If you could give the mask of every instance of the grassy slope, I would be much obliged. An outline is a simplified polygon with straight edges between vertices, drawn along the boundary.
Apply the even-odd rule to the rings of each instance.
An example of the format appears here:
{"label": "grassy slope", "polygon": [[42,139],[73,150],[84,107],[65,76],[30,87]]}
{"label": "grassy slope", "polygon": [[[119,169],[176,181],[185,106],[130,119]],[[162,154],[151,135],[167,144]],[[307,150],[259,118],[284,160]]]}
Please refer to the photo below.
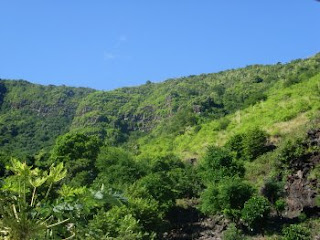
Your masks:
{"label": "grassy slope", "polygon": [[[124,128],[126,133],[138,130],[144,132],[154,128],[160,124],[159,128],[165,128],[168,119],[180,112],[191,110],[197,105],[201,110],[201,118],[206,119],[219,118],[217,112],[230,113],[234,112],[258,101],[263,98],[266,92],[281,80],[288,82],[293,81],[300,81],[320,72],[320,55],[316,55],[315,57],[303,60],[296,60],[288,64],[266,65],[253,65],[245,68],[227,71],[211,74],[205,74],[168,80],[161,83],[149,83],[138,87],[122,88],[107,92],[98,91],[91,94],[82,100],[77,110],[77,115],[73,122],[73,129],[79,129],[85,127],[92,126],[95,122],[95,127],[108,128]],[[97,122],[92,120],[102,115],[108,119],[101,118]],[[208,100],[213,100],[214,104],[209,105]]]}
{"label": "grassy slope", "polygon": [[[185,133],[174,138],[167,136],[156,138],[145,137],[139,141],[140,145],[141,156],[154,155],[161,155],[171,151],[184,159],[198,157],[203,153],[208,145],[223,145],[228,138],[233,134],[245,131],[249,128],[258,127],[262,128],[275,138],[294,130],[300,125],[307,123],[320,109],[320,73],[312,78],[288,87],[283,86],[282,82],[279,82],[267,92],[268,98],[266,101],[262,101],[254,105],[226,116],[226,117],[208,122],[201,125],[201,129],[197,132],[198,127],[189,127]],[[225,127],[227,129],[220,129]]]}
{"label": "grassy slope", "polygon": [[[114,137],[113,141],[121,144],[138,155],[138,159],[174,153],[183,159],[198,158],[203,154],[207,146],[212,144],[221,146],[234,134],[246,131],[249,128],[259,127],[264,129],[271,135],[270,140],[277,144],[284,136],[294,133],[306,125],[310,126],[310,120],[319,115],[320,109],[320,55],[310,59],[295,61],[286,65],[262,66],[252,66],[242,69],[228,71],[220,73],[196,76],[172,80],[157,84],[146,84],[142,86],[133,88],[124,88],[106,92],[72,88],[34,85],[26,82],[1,81],[7,88],[0,111],[0,125],[1,137],[0,150],[18,151],[34,154],[42,148],[51,146],[57,136],[68,131],[81,131],[100,134],[108,139]],[[246,171],[245,179],[251,182],[258,189],[262,186],[264,179],[273,174],[276,169],[274,163],[276,151],[263,155],[254,161],[245,163]],[[183,120],[187,109],[192,109],[196,105],[201,107],[205,106],[209,97],[223,105],[223,109],[227,115],[220,118],[211,115],[216,109],[210,108],[208,113],[190,113],[197,118],[197,124],[185,124],[176,132],[171,132],[173,126],[178,128],[181,118],[175,126],[171,124],[181,112]],[[266,100],[249,99],[257,92],[266,96]],[[311,228],[316,230],[319,225],[319,220],[310,220]],[[223,96],[219,96],[217,86],[225,88]],[[291,76],[298,77],[297,81],[292,80]],[[257,81],[257,77],[262,78],[263,82]],[[310,77],[310,71],[314,76]]]}
{"label": "grassy slope", "polygon": [[[308,79],[320,71],[320,53],[311,58],[302,60],[296,60],[287,64],[265,65],[253,65],[242,69],[230,70],[213,74],[205,74],[169,80],[161,83],[148,83],[138,87],[122,88],[107,92],[78,88],[43,86],[28,83],[24,81],[0,81],[7,89],[6,93],[2,93],[0,88],[0,103],[4,95],[0,113],[0,150],[5,148],[11,152],[22,151],[32,155],[42,148],[50,146],[58,135],[70,131],[85,132],[93,134],[98,134],[114,145],[124,145],[142,157],[149,155],[163,155],[172,152],[185,159],[199,156],[209,144],[222,145],[229,136],[235,132],[244,131],[248,126],[261,125],[274,135],[284,127],[280,123],[294,118],[300,112],[314,111],[317,105],[317,100],[311,89],[316,87]],[[275,106],[279,109],[273,113]],[[275,129],[270,130],[276,122]],[[301,84],[305,88],[302,92]],[[267,97],[266,101],[259,102]]]}

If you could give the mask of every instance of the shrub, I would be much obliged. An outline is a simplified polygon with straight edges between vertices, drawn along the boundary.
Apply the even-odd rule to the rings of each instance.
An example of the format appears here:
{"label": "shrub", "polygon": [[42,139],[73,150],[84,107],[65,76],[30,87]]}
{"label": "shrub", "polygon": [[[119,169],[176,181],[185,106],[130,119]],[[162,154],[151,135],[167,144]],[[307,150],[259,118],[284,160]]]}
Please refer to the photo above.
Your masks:
{"label": "shrub", "polygon": [[223,130],[227,129],[227,128],[231,122],[228,118],[222,118],[218,121],[218,125],[216,129],[215,129],[216,131]]}
{"label": "shrub", "polygon": [[120,148],[112,147],[108,147],[106,148],[102,148],[101,152],[97,158],[95,165],[99,172],[97,179],[94,181],[100,185],[102,184],[109,185],[116,187],[120,187],[127,184],[130,184],[143,176],[144,172],[141,166],[134,160],[132,156],[125,151]]}
{"label": "shrub", "polygon": [[250,199],[244,204],[244,207],[242,211],[242,218],[244,221],[248,226],[250,228],[255,231],[260,230],[262,229],[268,216],[270,212],[270,206],[269,202],[266,198],[261,196],[257,196]]}
{"label": "shrub", "polygon": [[236,176],[243,177],[244,173],[244,168],[241,164],[234,162],[232,156],[228,150],[212,146],[208,148],[205,157],[201,161],[199,166],[197,170],[201,178],[205,184],[208,183],[216,182],[226,177],[231,177]]}
{"label": "shrub", "polygon": [[[173,180],[165,174],[161,173],[153,173],[144,177],[137,181],[137,188],[139,189],[143,189],[143,190],[147,196],[152,198],[159,202],[160,206],[159,206],[161,210],[165,212],[166,211],[170,209],[174,204],[177,194],[175,190],[175,188]],[[139,196],[142,197],[147,197],[145,196]]]}
{"label": "shrub", "polygon": [[162,219],[164,214],[159,210],[158,202],[152,199],[134,198],[129,198],[128,203],[128,207],[130,211],[135,218],[139,220],[139,222],[143,227],[143,228],[148,230],[149,231],[157,232],[160,231],[163,225],[163,221]]}
{"label": "shrub", "polygon": [[277,212],[278,216],[285,210],[286,206],[287,205],[285,200],[283,199],[278,199],[275,203],[274,205],[275,209]]}
{"label": "shrub", "polygon": [[266,132],[256,128],[250,130],[245,133],[233,135],[226,144],[226,147],[235,154],[236,159],[253,160],[267,151],[266,145],[267,141],[267,136]]}
{"label": "shrub", "polygon": [[143,237],[148,233],[143,232],[143,229],[138,220],[133,217],[129,210],[124,206],[120,207],[115,207],[108,211],[107,212],[101,211],[96,215],[95,215],[93,220],[91,220],[89,226],[91,230],[90,234],[92,239],[96,239],[100,238],[105,239],[136,239],[134,240],[151,239]]}
{"label": "shrub", "polygon": [[285,141],[279,149],[279,153],[278,158],[281,162],[282,163],[288,165],[300,157],[306,152],[306,148],[304,144],[304,140],[302,138],[298,138],[296,139],[289,139]]}
{"label": "shrub", "polygon": [[299,214],[301,215],[298,216],[298,218],[300,222],[303,222],[308,218],[307,215],[303,212]]}
{"label": "shrub", "polygon": [[222,182],[224,183],[220,183],[219,190],[219,198],[221,203],[221,207],[224,209],[236,209],[241,210],[243,207],[245,203],[252,195],[254,191],[252,187],[248,184],[239,179],[230,179]]}
{"label": "shrub", "polygon": [[227,229],[223,232],[223,236],[222,239],[225,240],[242,240],[246,239],[244,235],[241,230],[237,229],[235,225],[236,224],[230,224]]}
{"label": "shrub", "polygon": [[226,144],[226,146],[230,151],[234,153],[236,158],[239,159],[243,157],[244,151],[243,140],[245,136],[244,134],[236,134],[231,137]]}
{"label": "shrub", "polygon": [[5,176],[7,171],[6,170],[5,166],[8,165],[10,158],[4,154],[0,152],[0,178],[1,178]]}
{"label": "shrub", "polygon": [[283,240],[309,240],[311,239],[311,235],[310,230],[300,225],[291,225],[283,229],[283,236],[284,234]]}
{"label": "shrub", "polygon": [[64,162],[68,173],[66,180],[70,184],[74,186],[82,186],[89,185],[95,179],[97,172],[94,164],[99,152],[99,149],[102,143],[97,136],[88,136],[84,134],[76,133],[67,133],[57,139],[54,147],[52,151],[51,161],[56,163]]}
{"label": "shrub", "polygon": [[221,210],[220,202],[218,197],[219,193],[219,191],[218,187],[214,184],[210,185],[209,185],[207,189],[204,190],[200,197],[201,201],[200,209],[203,213],[208,214],[214,214]]}
{"label": "shrub", "polygon": [[235,221],[237,221],[240,215],[240,212],[243,207],[245,202],[252,196],[254,190],[251,186],[245,183],[239,179],[231,179],[218,183],[220,184],[212,184],[205,190],[201,196],[201,211],[208,214],[213,214],[218,212],[222,212],[228,217]]}
{"label": "shrub", "polygon": [[154,173],[157,172],[162,172],[166,171],[167,172],[174,169],[180,168],[184,168],[184,165],[182,161],[178,158],[173,155],[167,155],[169,156],[161,157],[156,159],[152,162],[150,167],[150,171]]}
{"label": "shrub", "polygon": [[266,132],[261,130],[257,128],[256,128],[246,132],[244,139],[243,137],[243,154],[245,159],[249,160],[253,160],[257,158],[259,156],[266,152],[267,135]]}
{"label": "shrub", "polygon": [[[52,205],[64,200],[57,196],[56,186],[65,177],[67,173],[62,163],[56,166],[52,165],[47,173],[21,162],[16,159],[12,159],[11,164],[7,168],[13,174],[4,179],[3,185],[0,189],[0,208],[1,224],[0,229],[5,231],[10,235],[10,239],[19,239],[23,240],[32,239],[49,239],[49,234],[53,237],[57,236],[58,232],[62,231],[65,236],[71,234],[67,232],[65,224],[68,220],[64,214],[64,209],[59,213],[53,209]],[[55,225],[60,227],[53,228]]]}
{"label": "shrub", "polygon": [[261,192],[273,205],[283,194],[283,183],[279,182],[274,179],[270,179],[266,181],[265,184],[261,190]]}

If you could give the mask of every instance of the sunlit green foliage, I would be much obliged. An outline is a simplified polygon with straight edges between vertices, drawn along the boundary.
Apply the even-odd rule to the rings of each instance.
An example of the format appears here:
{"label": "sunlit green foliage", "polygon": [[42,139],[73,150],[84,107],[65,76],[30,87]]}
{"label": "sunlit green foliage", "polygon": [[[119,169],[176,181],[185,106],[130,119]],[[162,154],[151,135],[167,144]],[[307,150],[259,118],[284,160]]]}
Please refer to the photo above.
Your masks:
{"label": "sunlit green foliage", "polygon": [[144,176],[147,169],[144,169],[142,165],[135,161],[132,155],[120,148],[112,147],[105,147],[101,149],[101,150],[97,158],[95,165],[99,173],[95,183],[106,184],[115,187],[120,187],[126,185],[131,184],[135,181]]}
{"label": "sunlit green foliage", "polygon": [[244,207],[241,212],[242,218],[244,221],[248,226],[250,228],[256,231],[261,229],[265,226],[267,218],[270,212],[270,205],[269,201],[265,198],[261,196],[257,196],[257,197],[250,198],[244,205]]}
{"label": "sunlit green foliage", "polygon": [[289,163],[294,161],[298,158],[302,156],[306,151],[306,147],[303,142],[303,139],[301,138],[296,138],[294,139],[289,139],[283,144],[279,150],[279,155],[278,159],[284,164],[288,165]]}
{"label": "sunlit green foliage", "polygon": [[310,240],[311,238],[310,230],[307,228],[300,225],[291,225],[283,229],[283,235],[284,235],[283,239],[286,240]]}
{"label": "sunlit green foliage", "polygon": [[67,132],[75,114],[79,101],[94,90],[83,88],[74,88],[63,86],[43,86],[29,83],[22,80],[16,81],[0,80],[0,145],[4,150],[8,151],[12,154],[20,156],[37,153],[42,148],[48,148],[52,146],[56,137]]}
{"label": "sunlit green foliage", "polygon": [[244,203],[252,196],[254,189],[248,184],[241,179],[244,174],[244,166],[234,161],[231,154],[226,150],[216,147],[209,147],[205,156],[200,163],[198,170],[201,179],[206,186],[206,188],[201,195],[201,204],[200,208],[203,213],[210,214],[222,213],[227,217],[236,222],[239,220]]}
{"label": "sunlit green foliage", "polygon": [[245,240],[246,238],[242,232],[242,231],[236,228],[235,224],[230,224],[228,228],[228,229],[223,232],[223,240]]}
{"label": "sunlit green foliage", "polygon": [[87,235],[87,239],[114,239],[123,240],[121,239],[127,240],[134,239],[132,240],[153,239],[151,238],[147,238],[148,234],[143,232],[142,228],[140,225],[138,220],[134,218],[130,212],[127,208],[123,206],[124,207],[115,207],[108,211],[107,212],[101,211],[96,215],[89,225],[91,232]]}
{"label": "sunlit green foliage", "polygon": [[251,197],[254,191],[252,187],[239,179],[225,179],[218,184],[214,184],[210,185],[203,193],[201,197],[202,201],[201,205],[201,209],[204,213],[211,214],[222,212],[227,216],[235,220],[239,218],[240,211],[243,207],[245,202]]}
{"label": "sunlit green foliage", "polygon": [[[13,158],[9,169],[13,174],[5,179],[5,183],[0,190],[0,212],[2,225],[1,230],[6,232],[6,235],[15,240],[44,239],[50,235],[57,234],[55,227],[64,224],[70,220],[69,218],[64,219],[63,216],[57,216],[49,205],[49,196],[52,195],[52,185],[60,181],[66,176],[66,172],[63,167],[62,163],[56,166],[51,165],[49,172],[42,172],[37,168],[33,168]],[[42,188],[44,195],[42,195],[38,190]],[[69,235],[73,234],[70,230]]]}
{"label": "sunlit green foliage", "polygon": [[234,177],[236,176],[243,177],[244,173],[244,169],[242,164],[234,161],[232,156],[230,152],[224,149],[212,146],[208,148],[208,149],[203,159],[201,159],[198,168],[199,175],[201,176],[202,181],[206,184],[214,183],[228,177]]}
{"label": "sunlit green foliage", "polygon": [[[221,214],[233,221],[238,228],[244,224],[258,233],[266,223],[271,206],[275,217],[280,217],[286,206],[283,184],[292,165],[302,157],[315,156],[319,150],[309,144],[304,137],[286,137],[316,119],[320,108],[320,54],[312,58],[274,65],[255,65],[240,69],[167,80],[161,83],[148,83],[138,87],[123,88],[106,92],[87,89],[36,85],[23,81],[0,80],[0,176],[1,198],[0,228],[14,239],[46,239],[49,233],[55,240],[74,236],[80,239],[162,239],[163,231],[168,231],[169,217],[177,203],[200,202],[197,207],[206,215]],[[243,233],[231,225],[225,234],[224,239],[243,239]],[[26,163],[14,162],[13,168],[5,168],[10,162],[11,156],[20,156]],[[318,166],[311,170],[309,179],[313,181],[319,175]],[[49,228],[55,222],[63,223]]]}
{"label": "sunlit green foliage", "polygon": [[66,167],[68,171],[68,175],[66,180],[75,186],[83,186],[92,183],[96,176],[95,161],[99,153],[99,149],[101,145],[100,141],[97,137],[93,136],[89,136],[82,134],[71,134],[69,133],[58,138],[52,152],[51,157],[51,162],[56,163],[64,162]]}
{"label": "sunlit green foliage", "polygon": [[[316,80],[310,80],[320,72],[319,54],[307,59],[293,61],[287,64],[265,65],[254,65],[240,69],[225,71],[213,74],[204,74],[167,80],[161,83],[151,83],[136,87],[118,89],[108,92],[89,90],[91,89],[33,85],[25,81],[17,81],[1,80],[0,93],[1,107],[0,114],[0,144],[7,150],[11,149],[21,155],[34,154],[42,148],[52,146],[55,138],[69,130],[90,134],[98,135],[112,145],[122,144],[131,139],[132,132],[147,132],[152,131],[155,138],[148,134],[147,138],[148,146],[143,146],[142,152],[153,153],[152,147],[159,138],[164,141],[169,134],[176,143],[172,147],[177,153],[181,150],[194,150],[213,137],[216,138],[216,132],[210,129],[230,130],[234,129],[237,122],[230,118],[221,124],[220,118],[227,115],[240,113],[241,128],[246,128],[242,122],[250,122],[251,128],[257,125],[265,127],[275,122],[290,120],[302,112],[314,111],[319,108],[319,87]],[[193,147],[190,149],[189,130],[198,124],[202,125],[197,138],[192,138]],[[32,136],[34,141],[27,141]]]}

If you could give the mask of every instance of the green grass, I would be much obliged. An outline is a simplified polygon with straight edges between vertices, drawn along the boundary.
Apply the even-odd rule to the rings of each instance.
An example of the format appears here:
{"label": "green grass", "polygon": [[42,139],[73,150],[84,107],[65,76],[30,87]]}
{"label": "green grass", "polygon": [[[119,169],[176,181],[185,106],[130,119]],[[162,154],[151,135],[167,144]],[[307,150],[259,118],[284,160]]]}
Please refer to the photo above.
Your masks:
{"label": "green grass", "polygon": [[[197,127],[190,127],[182,134],[175,137],[171,136],[158,136],[155,138],[145,137],[139,140],[141,156],[156,156],[165,154],[171,152],[185,159],[201,156],[209,145],[215,145],[222,146],[229,137],[237,133],[245,132],[248,129],[256,127],[264,129],[272,136],[276,136],[286,134],[307,123],[320,109],[320,73],[310,79],[287,87],[283,86],[282,82],[278,82],[273,88],[269,90],[267,100],[263,101],[220,119],[211,121],[201,124],[200,130],[195,131]],[[221,122],[228,122],[226,129],[221,129]]]}

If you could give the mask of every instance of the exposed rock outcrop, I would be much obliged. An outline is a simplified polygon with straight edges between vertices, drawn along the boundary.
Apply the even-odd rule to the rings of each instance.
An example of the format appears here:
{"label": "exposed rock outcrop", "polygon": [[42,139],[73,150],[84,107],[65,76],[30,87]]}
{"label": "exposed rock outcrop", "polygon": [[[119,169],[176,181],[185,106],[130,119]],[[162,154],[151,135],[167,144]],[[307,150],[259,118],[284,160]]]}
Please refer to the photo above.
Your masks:
{"label": "exposed rock outcrop", "polygon": [[[309,178],[310,171],[320,163],[320,151],[315,151],[311,153],[302,156],[291,163],[290,167],[294,172],[287,177],[287,181],[285,189],[287,196],[287,201],[288,207],[286,216],[290,218],[296,217],[306,208],[316,208],[316,199],[320,186],[320,182],[316,179]],[[315,130],[310,130],[308,133],[308,147],[320,147],[320,129]]]}

